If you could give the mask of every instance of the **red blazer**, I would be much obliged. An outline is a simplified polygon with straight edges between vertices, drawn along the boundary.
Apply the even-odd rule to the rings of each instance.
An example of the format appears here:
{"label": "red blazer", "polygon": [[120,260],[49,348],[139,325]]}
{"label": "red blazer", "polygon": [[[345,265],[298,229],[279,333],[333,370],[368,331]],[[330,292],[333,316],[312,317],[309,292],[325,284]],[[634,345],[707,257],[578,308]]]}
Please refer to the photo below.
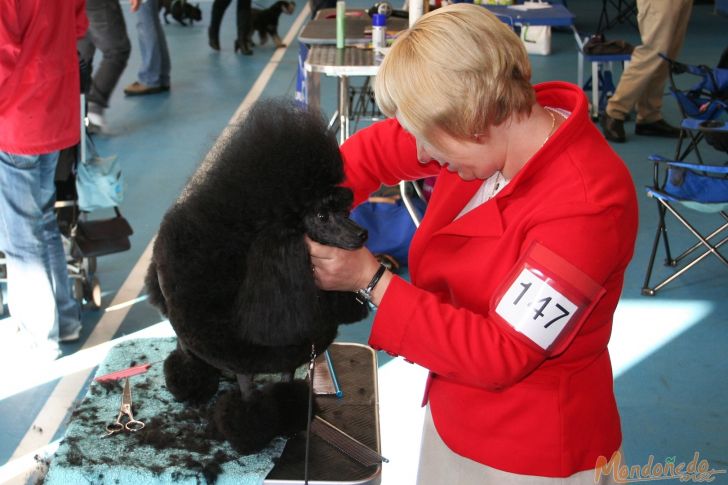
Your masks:
{"label": "red blazer", "polygon": [[0,150],[16,154],[44,154],[74,145],[80,139],[80,94],[79,65],[76,52],[76,40],[83,36],[88,26],[85,10],[85,0],[0,0]]}
{"label": "red blazer", "polygon": [[[355,134],[342,146],[348,185],[354,189],[357,204],[380,185],[438,174],[427,212],[411,244],[409,259],[411,284],[395,276],[378,309],[370,337],[370,346],[400,355],[431,370],[428,397],[435,425],[445,444],[459,454],[498,469],[520,474],[561,477],[594,467],[598,455],[610,456],[621,444],[620,422],[613,391],[613,379],[607,345],[626,267],[633,254],[638,218],[634,186],[628,169],[591,122],[584,93],[574,85],[555,81],[535,86],[539,104],[571,111],[571,115],[502,191],[497,196],[458,219],[453,220],[483,182],[466,182],[434,163],[422,165],[417,162],[414,140],[395,120],[387,120]],[[532,286],[518,280],[524,267],[553,293],[552,287],[576,306],[553,307],[558,298],[518,299],[519,292]],[[538,312],[545,308],[572,314],[551,347],[535,338],[547,320]],[[525,326],[519,328],[505,309],[518,301]]]}

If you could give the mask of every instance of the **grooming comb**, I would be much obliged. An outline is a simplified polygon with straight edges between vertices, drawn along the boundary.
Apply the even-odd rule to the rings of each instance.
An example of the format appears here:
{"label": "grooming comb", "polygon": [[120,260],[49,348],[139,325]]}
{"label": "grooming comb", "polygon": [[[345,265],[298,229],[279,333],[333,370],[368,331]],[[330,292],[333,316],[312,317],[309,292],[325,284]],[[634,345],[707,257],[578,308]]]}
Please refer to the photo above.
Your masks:
{"label": "grooming comb", "polygon": [[365,467],[366,467],[390,461],[366,445],[357,440],[338,428],[316,415],[310,424],[310,431],[319,437]]}
{"label": "grooming comb", "polygon": [[118,380],[140,374],[146,373],[149,369],[153,363],[149,363],[138,366],[132,367],[118,371],[106,374],[95,378],[94,380],[98,382],[116,380]]}
{"label": "grooming comb", "polygon": [[338,382],[329,351],[325,350],[318,358],[314,370],[314,395],[333,395],[339,398],[343,398],[343,393]]}

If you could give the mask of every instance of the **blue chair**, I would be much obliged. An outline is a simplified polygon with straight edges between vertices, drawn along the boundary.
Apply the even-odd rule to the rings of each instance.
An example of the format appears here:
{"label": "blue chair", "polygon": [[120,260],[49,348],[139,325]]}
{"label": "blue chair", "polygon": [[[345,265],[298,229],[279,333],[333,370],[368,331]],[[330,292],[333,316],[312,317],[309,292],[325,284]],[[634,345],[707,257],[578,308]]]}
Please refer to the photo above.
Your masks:
{"label": "blue chair", "polygon": [[[675,156],[676,160],[686,160],[693,152],[699,162],[704,162],[699,148],[701,143],[710,132],[702,129],[712,122],[717,122],[719,127],[728,115],[728,69],[712,68],[702,65],[693,65],[682,63],[661,55],[664,60],[669,63],[669,90],[676,100],[683,118],[681,122],[681,134],[678,140]],[[676,76],[688,74],[695,82],[686,87],[680,87]]]}
{"label": "blue chair", "polygon": [[[719,250],[728,240],[728,235],[724,234],[728,225],[728,165],[711,165],[670,160],[658,155],[649,156],[654,165],[653,185],[646,187],[647,195],[657,201],[658,211],[658,225],[654,239],[642,290],[643,295],[654,296],[657,292],[693,267],[703,259],[713,256],[728,268],[728,260]],[[673,257],[668,237],[667,215],[672,216],[690,233],[696,238],[697,242],[680,253],[677,257]],[[708,234],[701,233],[689,219],[689,212],[713,213],[721,218],[720,225]],[[679,269],[656,284],[650,285],[655,260],[661,240],[664,246],[665,264]],[[728,138],[728,123],[724,126],[710,128],[711,135],[720,139],[719,135]]]}

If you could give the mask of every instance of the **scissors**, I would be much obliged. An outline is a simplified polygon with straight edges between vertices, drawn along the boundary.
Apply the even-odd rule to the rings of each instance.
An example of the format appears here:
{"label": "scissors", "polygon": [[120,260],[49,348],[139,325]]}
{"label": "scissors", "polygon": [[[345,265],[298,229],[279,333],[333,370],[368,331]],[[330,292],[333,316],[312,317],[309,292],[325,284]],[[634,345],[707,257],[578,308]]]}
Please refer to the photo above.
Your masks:
{"label": "scissors", "polygon": [[[125,381],[121,404],[118,415],[115,422],[107,425],[106,428],[107,434],[104,436],[108,436],[124,430],[135,432],[145,427],[145,422],[134,419],[132,412],[132,406],[131,391],[129,383],[129,378],[127,377]],[[129,418],[125,423],[121,422],[124,417]]]}

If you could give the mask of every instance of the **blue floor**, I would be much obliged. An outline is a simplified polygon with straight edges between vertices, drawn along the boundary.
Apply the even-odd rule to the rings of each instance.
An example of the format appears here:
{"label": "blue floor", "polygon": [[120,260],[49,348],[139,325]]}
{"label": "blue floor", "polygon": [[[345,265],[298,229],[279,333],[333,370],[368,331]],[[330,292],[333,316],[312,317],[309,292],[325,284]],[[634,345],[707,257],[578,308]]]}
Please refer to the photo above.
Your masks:
{"label": "blue floor", "polygon": [[[293,96],[299,48],[292,30],[290,46],[269,66],[275,50],[271,45],[256,48],[253,56],[234,55],[234,6],[226,14],[221,34],[222,52],[213,52],[206,43],[211,1],[200,1],[204,21],[188,28],[174,23],[165,27],[173,65],[170,93],[125,99],[121,88],[134,81],[140,63],[134,16],[123,2],[133,52],[114,96],[106,116],[110,133],[93,138],[101,155],[118,154],[128,185],[122,211],[134,228],[131,251],[100,258],[98,272],[103,292],[102,310],[84,312],[82,341],[64,347],[64,359],[37,381],[23,381],[23,369],[3,369],[0,379],[0,483],[24,483],[23,477],[33,464],[35,454],[64,434],[63,418],[85,392],[85,384],[107,341],[142,331],[153,331],[163,319],[144,299],[142,278],[145,267],[140,263],[162,217],[243,102],[253,101],[250,92],[260,77],[274,70],[260,92],[262,97]],[[675,463],[691,461],[696,453],[718,471],[728,467],[728,271],[709,258],[653,298],[639,294],[656,222],[655,203],[645,197],[643,187],[651,181],[651,165],[645,159],[651,153],[674,154],[675,141],[633,136],[633,123],[626,123],[629,143],[613,146],[629,166],[640,197],[640,229],[635,257],[627,272],[624,291],[615,322],[614,340],[611,347],[615,366],[615,389],[623,421],[624,451],[630,464],[646,464],[651,454],[658,463],[675,456]],[[713,4],[695,4],[681,60],[714,66],[727,43],[728,18],[713,14]],[[572,32],[554,31],[552,55],[532,56],[534,81],[561,80],[576,82],[576,53]],[[570,0],[567,5],[576,15],[578,29],[588,33],[596,28],[601,1]],[[365,342],[369,326],[365,323],[341,328],[339,341]],[[415,483],[413,469],[388,474],[385,468],[383,484]],[[279,31],[284,38],[303,13],[304,2],[300,1],[293,16],[281,15]],[[638,43],[638,33],[626,24],[607,31],[608,36]],[[322,80],[323,108],[330,115],[336,94],[332,80]],[[680,118],[673,98],[665,98],[665,119],[676,124]],[[717,474],[713,483],[728,483],[728,474]],[[349,0],[348,6],[370,6],[370,2]],[[379,365],[389,365],[390,358],[382,354]],[[670,270],[657,265],[658,278]],[[689,241],[688,235],[680,233],[675,241]],[[86,355],[90,364],[75,363]]]}

